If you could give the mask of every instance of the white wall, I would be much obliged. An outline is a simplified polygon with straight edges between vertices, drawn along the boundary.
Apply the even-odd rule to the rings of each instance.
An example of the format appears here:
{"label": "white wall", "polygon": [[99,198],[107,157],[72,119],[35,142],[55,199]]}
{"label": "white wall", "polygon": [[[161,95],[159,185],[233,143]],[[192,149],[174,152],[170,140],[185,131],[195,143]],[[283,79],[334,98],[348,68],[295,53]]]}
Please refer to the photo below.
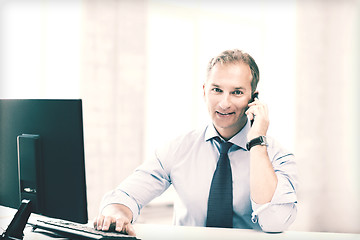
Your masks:
{"label": "white wall", "polygon": [[77,0],[71,1],[44,1],[40,0],[30,1],[18,0],[12,1],[4,0],[0,2],[1,23],[1,71],[0,75],[1,83],[0,97],[5,98],[80,98],[80,89],[79,82],[81,71],[80,65],[81,43],[81,1]]}
{"label": "white wall", "polygon": [[296,107],[296,150],[298,166],[301,178],[301,184],[299,194],[299,215],[294,227],[318,231],[355,232],[360,232],[360,214],[359,199],[360,195],[359,176],[359,156],[357,135],[359,131],[358,123],[359,119],[358,83],[359,77],[358,67],[359,63],[359,16],[360,6],[359,1],[346,0],[348,1],[299,1],[297,15],[297,73],[296,92],[297,96]]}

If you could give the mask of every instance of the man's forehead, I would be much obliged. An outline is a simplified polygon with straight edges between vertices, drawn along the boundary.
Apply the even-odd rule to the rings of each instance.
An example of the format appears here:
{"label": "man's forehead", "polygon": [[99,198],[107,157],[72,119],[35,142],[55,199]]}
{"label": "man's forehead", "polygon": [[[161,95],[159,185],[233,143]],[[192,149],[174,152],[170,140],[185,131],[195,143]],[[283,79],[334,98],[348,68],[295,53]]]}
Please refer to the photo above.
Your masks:
{"label": "man's forehead", "polygon": [[252,77],[252,76],[250,68],[247,64],[243,63],[238,63],[236,64],[221,64],[217,65],[210,71],[208,75],[207,80],[210,80],[210,82],[218,83],[224,80],[231,78],[235,79],[239,79],[239,83],[240,82],[246,81],[240,85],[242,85],[246,84],[246,82],[250,81],[251,83]]}
{"label": "man's forehead", "polygon": [[209,71],[211,71],[217,68],[230,68],[235,67],[233,68],[242,67],[249,68],[250,71],[250,66],[246,63],[242,61],[235,61],[237,62],[233,62],[219,63],[215,64],[211,70]]}

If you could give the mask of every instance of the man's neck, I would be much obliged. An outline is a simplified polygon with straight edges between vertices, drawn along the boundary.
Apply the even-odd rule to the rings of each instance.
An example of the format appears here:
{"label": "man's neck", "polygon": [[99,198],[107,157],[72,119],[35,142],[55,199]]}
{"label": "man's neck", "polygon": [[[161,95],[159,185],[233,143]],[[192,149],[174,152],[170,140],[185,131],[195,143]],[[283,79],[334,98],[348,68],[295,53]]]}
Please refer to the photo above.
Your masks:
{"label": "man's neck", "polygon": [[226,141],[230,140],[233,137],[237,134],[243,129],[247,122],[247,116],[244,121],[243,121],[236,127],[222,128],[221,131],[214,126],[215,129],[220,136]]}

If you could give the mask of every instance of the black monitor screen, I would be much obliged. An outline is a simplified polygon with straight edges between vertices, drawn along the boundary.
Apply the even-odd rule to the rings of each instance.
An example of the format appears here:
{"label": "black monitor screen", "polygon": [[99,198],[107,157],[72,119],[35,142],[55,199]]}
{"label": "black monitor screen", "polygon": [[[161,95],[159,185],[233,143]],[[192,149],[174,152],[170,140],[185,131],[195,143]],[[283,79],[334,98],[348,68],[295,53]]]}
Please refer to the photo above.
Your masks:
{"label": "black monitor screen", "polygon": [[82,110],[82,100],[46,100],[24,99],[0,99],[0,205],[17,208],[23,198],[28,198],[34,202],[34,212],[47,216],[82,223],[86,223],[88,219],[87,212],[86,184],[85,177],[83,131]]}

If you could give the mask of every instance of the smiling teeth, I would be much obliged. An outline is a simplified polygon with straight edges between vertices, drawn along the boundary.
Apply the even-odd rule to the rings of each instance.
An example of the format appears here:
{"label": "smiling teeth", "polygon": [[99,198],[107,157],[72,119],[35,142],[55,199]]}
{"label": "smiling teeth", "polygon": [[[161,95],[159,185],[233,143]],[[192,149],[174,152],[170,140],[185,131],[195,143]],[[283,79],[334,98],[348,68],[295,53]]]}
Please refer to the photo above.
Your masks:
{"label": "smiling teeth", "polygon": [[229,115],[233,113],[223,113],[217,112],[221,115]]}

